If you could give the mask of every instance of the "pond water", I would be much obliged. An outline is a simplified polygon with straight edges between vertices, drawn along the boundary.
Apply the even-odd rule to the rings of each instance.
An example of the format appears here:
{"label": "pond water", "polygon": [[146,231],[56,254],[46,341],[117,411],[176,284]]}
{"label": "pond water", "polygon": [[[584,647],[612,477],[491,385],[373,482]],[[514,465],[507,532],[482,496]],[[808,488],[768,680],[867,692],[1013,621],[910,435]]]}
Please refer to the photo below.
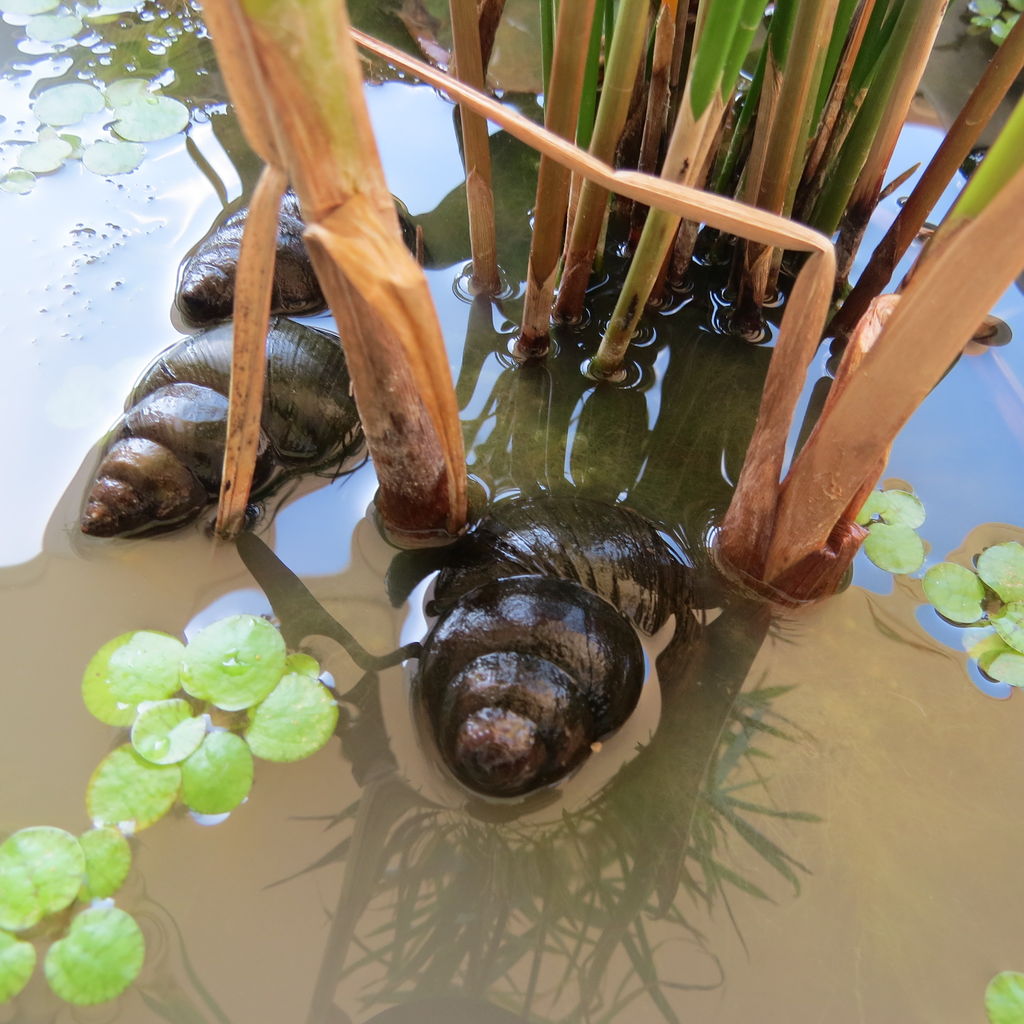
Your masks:
{"label": "pond water", "polygon": [[[658,733],[638,756],[644,722],[600,752],[565,788],[510,815],[469,800],[439,778],[415,735],[401,668],[365,683],[345,652],[325,641],[313,644],[343,698],[347,724],[320,754],[294,765],[259,764],[251,800],[215,828],[174,816],[135,838],[135,869],[117,900],[143,924],[148,954],[140,981],[116,1002],[78,1011],[58,1002],[38,972],[22,996],[0,1007],[0,1022],[190,1022],[542,1021],[983,1021],[983,987],[997,970],[1024,968],[1018,856],[1024,837],[1023,701],[983,679],[964,653],[960,634],[924,604],[918,578],[889,577],[860,556],[850,588],[815,607],[779,614],[710,594],[701,652],[641,702]],[[6,669],[0,726],[0,835],[37,823],[85,830],[84,786],[96,764],[123,736],[88,716],[78,692],[90,654],[116,634],[141,627],[188,634],[229,612],[271,610],[234,550],[192,530],[147,542],[86,542],[75,522],[100,439],[142,367],[178,335],[169,316],[178,264],[222,209],[253,183],[254,166],[224,105],[223,89],[189,8],[146,6],[93,23],[73,44],[30,41],[19,15],[0,23],[0,134],[7,168],[37,132],[30,101],[47,87],[83,76],[155,78],[193,110],[189,133],[151,144],[134,173],[104,179],[73,161],[23,195],[3,195],[5,356],[1,412],[8,436],[0,579]],[[429,89],[390,80],[367,88],[390,186],[423,226],[433,265],[427,271],[451,353],[474,476],[491,496],[569,490],[624,500],[687,541],[692,550],[728,501],[770,351],[709,332],[710,310],[695,300],[653,317],[634,364],[635,389],[596,386],[578,372],[594,332],[564,330],[546,366],[516,369],[506,355],[522,297],[475,305],[459,295],[466,232],[455,220],[461,171],[450,106]],[[896,441],[886,476],[908,482],[925,503],[928,564],[1021,539],[1024,371],[1019,341],[963,357]],[[393,608],[384,581],[395,556],[364,514],[376,488],[370,465],[328,485],[303,483],[261,535],[331,613],[377,654],[423,635],[422,586]],[[521,272],[534,158],[497,133],[499,183],[512,197],[498,236],[511,242],[502,262],[511,279]],[[906,129],[893,168],[927,158],[940,133],[921,124]],[[1024,333],[1022,294],[1011,289],[995,312]],[[609,296],[593,294],[592,321],[609,314]],[[892,217],[896,196],[879,209],[874,230]],[[73,132],[102,134],[104,114]],[[808,387],[826,370],[823,349]]]}

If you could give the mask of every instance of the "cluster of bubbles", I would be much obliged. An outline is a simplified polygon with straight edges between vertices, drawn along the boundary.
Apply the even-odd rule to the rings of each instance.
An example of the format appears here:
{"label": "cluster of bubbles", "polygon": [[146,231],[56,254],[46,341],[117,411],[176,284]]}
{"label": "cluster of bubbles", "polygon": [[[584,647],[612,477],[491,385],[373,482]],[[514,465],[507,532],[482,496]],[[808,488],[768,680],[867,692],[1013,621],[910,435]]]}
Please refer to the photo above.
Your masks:
{"label": "cluster of bubbles", "polygon": [[179,801],[196,816],[225,816],[247,799],[253,780],[255,758],[279,762],[297,761],[319,750],[334,732],[339,712],[334,696],[320,680],[317,661],[303,654],[288,654],[279,631],[264,618],[239,614],[211,624],[186,643],[166,634],[148,631],[129,632],[106,643],[88,663],[81,690],[88,710],[103,723],[130,729],[129,740],[104,757],[86,786],[86,809],[94,827],[79,837],[50,825],[19,830],[0,844],[0,1002],[14,998],[28,982],[38,960],[34,941],[66,925],[66,932],[49,946],[43,966],[47,980],[58,997],[83,1006],[116,998],[138,975],[144,958],[144,939],[135,919],[112,903],[132,864],[127,837],[159,820]]}

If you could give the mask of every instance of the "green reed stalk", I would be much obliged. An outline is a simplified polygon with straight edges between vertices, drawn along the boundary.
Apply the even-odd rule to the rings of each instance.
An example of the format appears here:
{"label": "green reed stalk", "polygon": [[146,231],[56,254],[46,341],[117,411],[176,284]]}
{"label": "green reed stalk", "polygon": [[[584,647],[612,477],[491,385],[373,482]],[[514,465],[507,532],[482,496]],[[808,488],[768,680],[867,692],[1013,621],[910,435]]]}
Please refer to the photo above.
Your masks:
{"label": "green reed stalk", "polygon": [[554,46],[556,15],[555,0],[539,0],[540,30],[542,77],[543,94],[547,97],[549,90],[549,85]]}
{"label": "green reed stalk", "polygon": [[[692,186],[704,169],[718,131],[720,121],[763,11],[760,0],[703,0],[698,11],[697,37],[684,93],[661,173],[665,179]],[[607,376],[616,373],[664,263],[679,224],[679,217],[651,210],[608,327],[591,367],[595,374]]]}
{"label": "green reed stalk", "polygon": [[601,67],[602,38],[606,9],[612,5],[612,0],[598,0],[593,20],[588,48],[576,135],[576,144],[583,148],[589,147],[593,134],[598,98]]}
{"label": "green reed stalk", "polygon": [[839,280],[845,280],[870,218],[878,203],[889,163],[924,71],[949,0],[925,0],[908,27],[908,38],[890,96],[876,127],[870,147],[843,214],[837,248]]}
{"label": "green reed stalk", "polygon": [[1024,19],[1020,19],[998,50],[891,226],[872,254],[866,266],[829,327],[829,333],[844,337],[863,315],[870,300],[885,287],[897,265],[911,245],[940,196],[963,162],[1010,87],[1024,69]]}
{"label": "green reed stalk", "polygon": [[874,5],[874,0],[839,0],[832,27],[832,32],[824,62],[814,107],[813,121],[817,123],[821,117],[833,82],[838,72],[849,35],[859,10]]}
{"label": "green reed stalk", "polygon": [[[562,165],[542,155],[539,167],[537,193],[534,208],[534,230],[530,251],[522,326],[515,348],[518,358],[537,358],[547,351],[551,312],[559,259],[563,244],[571,173]],[[549,90],[545,97],[545,126],[555,134],[569,140],[574,138],[578,118],[587,51],[578,45],[580,39],[589,38],[596,0],[575,0],[560,6]]]}
{"label": "green reed stalk", "polygon": [[[768,55],[754,141],[742,198],[770,212],[789,214],[802,167],[831,27],[837,14],[838,0],[779,0],[768,41]],[[775,250],[752,243],[746,243],[739,291],[749,294],[758,307],[764,304],[773,285],[771,273]]]}
{"label": "green reed stalk", "polygon": [[[808,215],[809,223],[829,235],[835,231],[857,188],[863,192],[862,176],[867,166],[869,178],[875,179],[880,162],[884,171],[895,135],[901,126],[946,4],[946,0],[905,0],[881,16],[877,6],[870,22],[881,24],[875,34],[870,23],[850,87],[855,101],[863,89],[863,101],[841,150],[826,171],[821,193]],[[876,56],[875,51],[879,38],[885,41]],[[886,145],[889,152],[882,158]]]}
{"label": "green reed stalk", "polygon": [[[501,286],[497,262],[495,217],[487,120],[460,106],[469,226],[472,260],[472,284],[475,290],[485,294],[496,294]],[[480,27],[475,0],[450,0],[449,5],[452,26],[455,72],[460,79],[475,88],[483,90],[485,83],[480,37]]]}
{"label": "green reed stalk", "polygon": [[741,108],[731,133],[728,137],[728,143],[721,155],[710,187],[715,192],[726,194],[731,191],[741,158],[749,149],[750,140],[746,137],[759,103],[767,61],[768,47],[764,46],[761,50],[753,76],[741,102]]}
{"label": "green reed stalk", "polygon": [[[607,53],[605,75],[589,150],[592,155],[607,163],[611,163],[628,114],[633,88],[648,33],[649,0],[621,0],[615,30]],[[596,253],[609,192],[587,180],[581,187],[564,260],[564,269],[554,310],[556,317],[567,320],[575,319],[582,315],[584,296]]]}

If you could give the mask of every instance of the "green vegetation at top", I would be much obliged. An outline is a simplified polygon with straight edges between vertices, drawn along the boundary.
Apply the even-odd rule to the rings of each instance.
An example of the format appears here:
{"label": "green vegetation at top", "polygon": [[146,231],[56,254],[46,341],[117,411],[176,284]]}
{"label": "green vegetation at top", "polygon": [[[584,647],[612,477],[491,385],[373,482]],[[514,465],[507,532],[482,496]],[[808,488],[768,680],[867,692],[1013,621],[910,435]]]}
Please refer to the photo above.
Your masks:
{"label": "green vegetation at top", "polygon": [[971,0],[967,7],[971,15],[970,24],[975,31],[987,33],[991,42],[997,46],[1001,45],[1024,11],[1024,0]]}
{"label": "green vegetation at top", "polygon": [[897,489],[875,490],[867,499],[856,519],[856,523],[867,527],[868,533],[863,546],[865,554],[877,567],[894,574],[906,574],[914,572],[922,566],[925,555],[924,545],[916,530],[925,520],[924,506],[914,494]]}

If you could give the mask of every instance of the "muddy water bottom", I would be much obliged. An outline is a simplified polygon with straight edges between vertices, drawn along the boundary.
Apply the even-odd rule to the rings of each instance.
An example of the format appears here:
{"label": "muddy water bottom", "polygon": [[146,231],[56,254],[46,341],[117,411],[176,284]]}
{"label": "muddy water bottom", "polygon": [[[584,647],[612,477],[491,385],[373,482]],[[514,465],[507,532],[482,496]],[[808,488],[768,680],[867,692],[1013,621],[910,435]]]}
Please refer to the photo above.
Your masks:
{"label": "muddy water bottom", "polygon": [[[293,765],[259,764],[251,800],[216,827],[173,816],[136,837],[134,871],[117,901],[141,921],[148,955],[140,981],[117,1002],[81,1011],[58,1004],[39,973],[16,1003],[0,1006],[0,1022],[328,1022],[501,1020],[566,1021],[981,1021],[983,987],[995,971],[1024,965],[1016,857],[1022,841],[1021,701],[986,697],[959,649],[958,633],[921,605],[919,589],[859,562],[854,586],[826,604],[766,620],[756,608],[710,600],[704,648],[661,695],[658,732],[641,752],[601,750],[592,769],[518,819],[466,801],[432,774],[412,724],[401,671],[369,684],[340,648],[314,643],[341,696],[348,726],[315,757]],[[123,736],[89,717],[77,693],[83,667],[101,643],[131,628],[192,632],[230,612],[270,610],[234,551],[193,531],[148,542],[109,544],[79,539],[74,524],[94,444],[113,420],[136,372],[177,336],[168,319],[177,263],[213,221],[221,203],[179,139],[157,144],[140,170],[117,183],[69,166],[23,197],[2,197],[11,246],[5,261],[5,501],[0,599],[7,661],[0,721],[0,834],[38,823],[84,830],[84,787],[95,765]],[[577,487],[627,501],[661,522],[684,522],[692,538],[725,507],[769,352],[708,333],[705,314],[687,306],[653,321],[633,367],[640,387],[609,392],[580,377],[582,336],[567,331],[547,367],[516,371],[506,354],[518,298],[491,309],[458,297],[461,262],[430,270],[466,422],[471,471],[491,496]],[[1017,345],[963,359],[897,441],[887,474],[910,482],[925,502],[932,561],[1024,535],[1017,526],[1021,502],[1020,356]],[[393,608],[384,582],[395,557],[364,515],[376,485],[369,465],[344,480],[301,487],[262,535],[367,649],[385,653],[422,630],[421,588],[404,608]],[[449,107],[429,91],[391,84],[367,91],[381,128],[391,188],[425,221],[457,185],[459,166]],[[245,182],[210,120],[193,125],[192,140],[235,194]],[[28,117],[28,86],[54,71],[36,64],[28,80],[2,80],[8,139]],[[408,123],[426,133],[437,161],[429,177],[402,145]],[[907,132],[898,166],[935,146],[936,133]],[[1019,324],[1021,297],[1011,292],[997,313]],[[607,450],[633,474],[610,479]]]}

